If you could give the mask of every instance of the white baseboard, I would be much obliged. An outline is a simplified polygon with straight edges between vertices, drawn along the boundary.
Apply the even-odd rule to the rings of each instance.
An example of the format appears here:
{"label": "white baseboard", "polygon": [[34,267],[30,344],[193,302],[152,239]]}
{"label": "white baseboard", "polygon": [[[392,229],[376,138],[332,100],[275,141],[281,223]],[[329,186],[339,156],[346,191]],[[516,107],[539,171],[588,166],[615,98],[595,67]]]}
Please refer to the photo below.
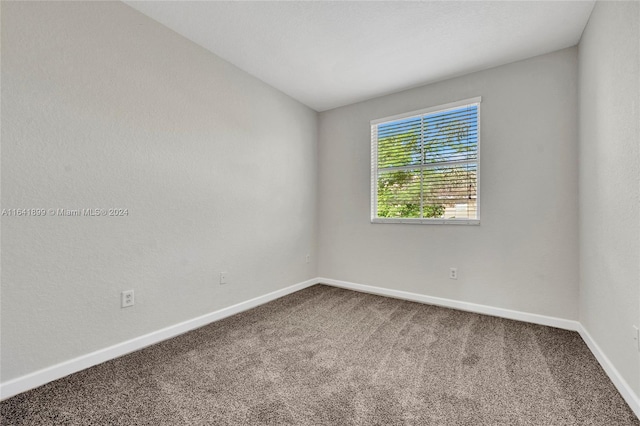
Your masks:
{"label": "white baseboard", "polygon": [[52,366],[34,372],[8,381],[0,384],[0,399],[5,399],[87,368],[141,349],[230,316],[258,306],[311,286],[317,283],[317,279],[311,279],[293,285],[205,315],[170,326],[150,333]]}
{"label": "white baseboard", "polygon": [[615,367],[599,346],[585,328],[581,325],[578,331],[585,342],[598,361],[613,383],[624,399],[635,414],[640,420],[640,398],[623,378]]}
{"label": "white baseboard", "polygon": [[367,293],[368,293],[445,307],[509,319],[549,326],[574,331],[580,330],[580,323],[576,321],[536,314],[517,311],[507,309],[472,303],[437,297],[367,285],[325,278],[318,278],[316,282]]}

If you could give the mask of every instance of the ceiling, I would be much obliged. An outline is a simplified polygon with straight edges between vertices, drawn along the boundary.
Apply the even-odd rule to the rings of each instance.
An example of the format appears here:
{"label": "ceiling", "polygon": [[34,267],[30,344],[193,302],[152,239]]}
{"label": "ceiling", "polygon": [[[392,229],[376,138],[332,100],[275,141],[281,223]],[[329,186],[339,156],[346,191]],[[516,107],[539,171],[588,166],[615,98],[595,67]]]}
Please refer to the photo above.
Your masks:
{"label": "ceiling", "polygon": [[577,44],[593,8],[595,1],[359,1],[124,1],[129,5],[263,81],[316,110],[322,111],[429,83],[554,51]]}

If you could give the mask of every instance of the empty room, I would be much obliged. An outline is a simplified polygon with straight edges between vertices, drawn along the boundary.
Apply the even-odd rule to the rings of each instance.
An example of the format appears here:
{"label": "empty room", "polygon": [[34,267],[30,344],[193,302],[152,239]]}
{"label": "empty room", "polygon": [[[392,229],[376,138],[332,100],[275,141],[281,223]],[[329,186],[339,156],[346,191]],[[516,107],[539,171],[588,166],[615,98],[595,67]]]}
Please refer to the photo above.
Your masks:
{"label": "empty room", "polygon": [[1,32],[0,425],[640,425],[640,1],[7,1],[0,2]]}

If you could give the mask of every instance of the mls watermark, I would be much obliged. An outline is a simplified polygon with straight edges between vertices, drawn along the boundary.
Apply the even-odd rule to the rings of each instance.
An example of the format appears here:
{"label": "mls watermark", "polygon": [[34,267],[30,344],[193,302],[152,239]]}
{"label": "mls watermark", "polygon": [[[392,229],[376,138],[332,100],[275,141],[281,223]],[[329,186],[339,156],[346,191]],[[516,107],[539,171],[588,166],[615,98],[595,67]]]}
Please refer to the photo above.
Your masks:
{"label": "mls watermark", "polygon": [[78,208],[74,209],[64,208],[10,208],[8,209],[2,209],[1,214],[2,217],[81,217],[122,217],[129,216],[129,208]]}

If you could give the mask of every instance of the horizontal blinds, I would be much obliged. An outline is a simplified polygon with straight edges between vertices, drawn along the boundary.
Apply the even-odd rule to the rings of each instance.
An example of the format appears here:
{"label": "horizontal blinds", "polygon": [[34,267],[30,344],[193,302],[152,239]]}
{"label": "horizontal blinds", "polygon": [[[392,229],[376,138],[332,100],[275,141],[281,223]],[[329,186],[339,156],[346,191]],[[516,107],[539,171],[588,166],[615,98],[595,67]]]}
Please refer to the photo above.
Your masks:
{"label": "horizontal blinds", "polygon": [[421,117],[416,117],[379,125],[377,129],[378,139],[378,168],[406,166],[421,164],[421,152],[422,121]]}
{"label": "horizontal blinds", "polygon": [[423,195],[426,202],[432,204],[442,204],[440,203],[453,204],[465,203],[476,199],[477,166],[474,163],[455,167],[440,167],[433,169],[425,169],[422,171],[423,185]]}
{"label": "horizontal blinds", "polygon": [[477,219],[478,138],[479,134],[478,113],[479,103],[475,103],[372,125],[372,140],[375,144],[376,158],[371,159],[375,162],[376,178],[376,216],[398,218],[438,218]]}
{"label": "horizontal blinds", "polygon": [[377,184],[378,190],[377,217],[390,217],[421,218],[422,170],[379,171]]}

